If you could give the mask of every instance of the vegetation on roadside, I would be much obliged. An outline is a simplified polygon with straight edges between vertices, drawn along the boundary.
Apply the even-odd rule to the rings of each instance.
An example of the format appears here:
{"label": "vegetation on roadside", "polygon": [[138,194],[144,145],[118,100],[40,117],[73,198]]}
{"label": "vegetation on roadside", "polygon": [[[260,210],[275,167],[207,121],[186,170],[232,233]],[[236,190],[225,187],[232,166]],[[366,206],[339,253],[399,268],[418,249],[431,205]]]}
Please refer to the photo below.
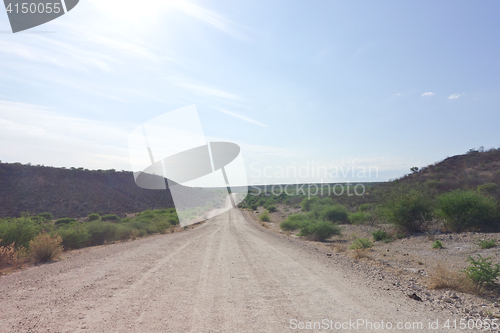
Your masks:
{"label": "vegetation on roadside", "polygon": [[483,249],[489,249],[495,247],[496,247],[497,240],[493,239],[489,239],[491,240],[480,240],[478,243],[479,246]]}
{"label": "vegetation on roadside", "polygon": [[491,231],[498,230],[498,217],[497,204],[491,197],[485,197],[479,193],[472,191],[456,190],[441,195],[438,199],[438,214],[443,218],[445,226],[450,230],[456,232],[460,232],[468,228]]}
{"label": "vegetation on roadside", "polygon": [[331,222],[324,220],[313,220],[308,223],[302,227],[300,231],[299,236],[303,236],[307,237],[312,240],[323,241],[335,235],[340,235],[341,231],[337,224],[332,224]]}
{"label": "vegetation on roadside", "polygon": [[379,241],[388,242],[392,241],[392,237],[384,230],[383,230],[380,229],[373,232],[372,231],[373,240],[375,241]]}
{"label": "vegetation on roadside", "polygon": [[483,258],[480,254],[475,258],[469,256],[467,260],[469,264],[464,270],[458,271],[450,270],[441,262],[435,267],[429,271],[429,284],[432,289],[447,289],[476,294],[482,294],[488,290],[497,290],[500,274],[500,264],[492,264],[491,257]]}
{"label": "vegetation on roadside", "polygon": [[373,244],[369,239],[365,238],[356,238],[353,242],[350,247],[350,249],[355,249],[353,250],[360,249],[368,249],[373,247]]}
{"label": "vegetation on roadside", "polygon": [[490,257],[484,258],[479,254],[477,259],[472,258],[474,257],[469,256],[468,261],[470,265],[464,271],[467,277],[480,287],[493,287],[497,285],[500,274],[500,264],[493,264]]}
{"label": "vegetation on roadside", "polygon": [[[367,192],[361,196],[318,192],[312,196],[296,191],[274,193],[263,186],[251,191],[240,207],[255,210],[265,209],[281,211],[286,219],[279,225],[281,230],[291,232],[300,237],[324,241],[340,233],[339,224],[370,225],[370,228],[360,227],[365,238],[367,230],[376,230],[371,233],[373,239],[361,238],[354,233],[350,240],[341,239],[333,240],[335,252],[346,252],[349,247],[348,255],[355,259],[370,258],[375,253],[369,250],[375,245],[371,242],[392,242],[393,240],[414,235],[428,236],[432,242],[425,246],[429,249],[443,249],[445,240],[436,240],[436,235],[444,233],[479,232],[500,232],[500,172],[497,167],[500,163],[500,149],[480,150],[471,149],[466,154],[448,158],[441,162],[421,168],[414,167],[408,175],[389,182],[372,184],[364,183]],[[436,289],[449,289],[464,292],[481,294],[486,290],[498,292],[499,288],[500,265],[487,258],[474,256],[469,258],[463,270],[451,270],[440,264],[433,268],[429,268],[429,286]],[[497,236],[477,241],[478,248],[487,249],[497,246]],[[425,265],[419,260],[418,265]]]}
{"label": "vegetation on roadside", "polygon": [[259,215],[259,219],[264,222],[269,222],[270,220],[269,212],[268,210],[264,210],[264,212],[263,212]]}
{"label": "vegetation on roadside", "polygon": [[62,237],[56,234],[52,235],[46,233],[42,233],[37,236],[32,240],[30,241],[29,250],[34,261],[35,262],[47,262],[52,261],[59,258],[59,257],[63,251],[62,242]]}
{"label": "vegetation on roadside", "polygon": [[[385,183],[363,184],[366,190],[364,196],[353,195],[353,185],[341,184],[352,191],[344,191],[340,194],[330,192],[333,184],[316,184],[304,186],[305,191],[291,186],[285,192],[281,186],[258,186],[251,189],[248,196],[239,206],[256,211],[260,206],[272,213],[280,204],[291,209],[301,208],[300,217],[289,218],[280,225],[283,230],[302,230],[304,221],[326,220],[333,223],[368,224],[373,225],[389,223],[395,227],[398,234],[426,233],[435,230],[458,232],[469,231],[500,232],[500,171],[496,170],[500,159],[500,149],[483,150],[470,149],[466,154],[448,158],[441,162],[421,168],[412,168],[411,173],[401,178]],[[317,195],[307,196],[308,186],[317,191]]]}
{"label": "vegetation on roadside", "polygon": [[442,249],[444,248],[443,243],[439,240],[435,240],[432,245],[432,249]]}
{"label": "vegetation on roadside", "polygon": [[134,239],[152,234],[170,232],[179,222],[175,209],[148,210],[138,214],[134,217],[119,218],[115,215],[106,215],[101,217],[97,214],[90,214],[85,221],[79,221],[73,218],[61,218],[52,223],[52,216],[47,213],[31,216],[24,214],[19,218],[6,218],[0,219],[0,267],[13,266],[18,266],[27,261],[42,262],[51,261],[58,257],[62,250],[83,248],[89,246],[93,246],[121,240]]}

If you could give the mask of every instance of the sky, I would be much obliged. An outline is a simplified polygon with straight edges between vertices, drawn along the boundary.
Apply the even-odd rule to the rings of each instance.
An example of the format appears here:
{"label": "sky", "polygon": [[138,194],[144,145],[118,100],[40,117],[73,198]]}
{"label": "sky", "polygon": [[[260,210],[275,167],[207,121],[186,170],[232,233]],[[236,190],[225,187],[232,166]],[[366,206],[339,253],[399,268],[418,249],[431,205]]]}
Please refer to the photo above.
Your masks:
{"label": "sky", "polygon": [[240,146],[249,183],[268,184],[304,182],[385,181],[403,176],[414,166],[422,167],[481,146],[486,149],[499,147],[500,65],[500,3],[493,1],[218,1],[151,0],[146,2],[126,0],[82,0],[73,10],[55,20],[26,31],[13,34],[5,11],[0,9],[0,161],[62,167],[131,170],[127,136],[142,123],[173,110],[195,104],[207,140],[235,142]]}

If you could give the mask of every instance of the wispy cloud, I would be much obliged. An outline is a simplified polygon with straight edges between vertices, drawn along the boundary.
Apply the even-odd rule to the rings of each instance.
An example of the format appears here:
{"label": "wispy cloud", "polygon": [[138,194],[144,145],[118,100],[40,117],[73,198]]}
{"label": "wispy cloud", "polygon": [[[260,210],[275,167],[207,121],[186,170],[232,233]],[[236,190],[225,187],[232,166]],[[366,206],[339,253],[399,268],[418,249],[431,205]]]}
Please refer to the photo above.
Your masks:
{"label": "wispy cloud", "polygon": [[433,92],[425,92],[420,96],[422,97],[426,97],[435,95],[435,93]]}
{"label": "wispy cloud", "polygon": [[65,85],[73,88],[79,90],[92,94],[103,97],[121,102],[126,102],[126,100],[112,94],[106,93],[106,87],[101,85],[92,84],[83,82],[76,82],[64,80],[56,78],[52,78],[52,81],[56,82],[61,85]]}
{"label": "wispy cloud", "polygon": [[216,107],[215,109],[221,112],[232,116],[257,125],[265,127],[268,126],[257,121],[247,117],[230,111],[220,108]]}
{"label": "wispy cloud", "polygon": [[111,71],[111,64],[117,61],[110,55],[89,51],[86,49],[63,42],[55,41],[48,38],[36,35],[32,37],[32,40],[28,43],[23,44],[18,42],[0,41],[0,53],[9,54],[16,58],[35,63],[43,63],[67,69],[78,70],[85,70],[91,68],[96,68],[106,72]]}
{"label": "wispy cloud", "polygon": [[190,82],[180,79],[172,78],[168,80],[172,81],[176,86],[184,88],[196,94],[208,97],[220,98],[233,101],[242,101],[243,99],[237,95],[232,93],[209,86]]}
{"label": "wispy cloud", "polygon": [[242,33],[235,23],[229,20],[223,16],[217,13],[201,7],[186,1],[178,1],[180,2],[175,2],[174,6],[186,13],[188,15],[196,19],[203,21],[224,32],[236,38],[241,39],[248,40],[248,37]]}
{"label": "wispy cloud", "polygon": [[461,95],[462,94],[458,94],[454,93],[456,94],[451,94],[448,98],[449,100],[450,98],[450,100],[459,98]]}
{"label": "wispy cloud", "polygon": [[2,160],[9,162],[16,162],[64,166],[82,166],[95,169],[104,168],[129,169],[130,165],[127,148],[124,143],[128,135],[126,131],[115,124],[110,124],[98,121],[60,114],[46,107],[23,103],[0,100],[0,145],[2,149]]}

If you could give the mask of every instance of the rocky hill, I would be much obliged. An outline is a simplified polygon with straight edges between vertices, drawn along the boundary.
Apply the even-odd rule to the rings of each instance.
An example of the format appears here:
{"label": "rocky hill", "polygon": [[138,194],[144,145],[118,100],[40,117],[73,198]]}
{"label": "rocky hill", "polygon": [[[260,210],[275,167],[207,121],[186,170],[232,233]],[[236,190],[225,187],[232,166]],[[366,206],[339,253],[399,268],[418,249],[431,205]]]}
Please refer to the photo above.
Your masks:
{"label": "rocky hill", "polygon": [[466,154],[453,156],[446,159],[423,168],[401,178],[395,182],[413,184],[417,183],[424,184],[435,189],[439,192],[444,192],[456,189],[463,189],[478,190],[494,197],[500,198],[500,149],[491,149],[487,151],[471,149]]}
{"label": "rocky hill", "polygon": [[0,163],[0,217],[13,216],[18,216],[23,212],[28,212],[34,214],[47,211],[52,213],[56,217],[82,217],[94,212],[102,214],[113,213],[119,215],[151,209],[169,208],[174,207],[170,192],[163,190],[148,190],[140,188],[135,184],[132,172],[117,172],[113,170],[86,170],[73,168],[69,169],[29,165]]}

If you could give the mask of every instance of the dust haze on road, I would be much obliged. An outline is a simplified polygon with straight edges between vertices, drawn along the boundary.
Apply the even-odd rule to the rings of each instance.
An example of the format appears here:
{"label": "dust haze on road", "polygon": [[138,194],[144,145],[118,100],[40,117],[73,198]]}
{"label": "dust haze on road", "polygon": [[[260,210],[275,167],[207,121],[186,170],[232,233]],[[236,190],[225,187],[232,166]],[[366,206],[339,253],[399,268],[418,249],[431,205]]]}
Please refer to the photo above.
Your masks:
{"label": "dust haze on road", "polygon": [[[29,268],[0,278],[0,332],[272,332],[389,331],[374,328],[346,326],[349,321],[364,320],[373,323],[390,322],[394,331],[429,332],[428,321],[439,319],[441,323],[450,318],[441,313],[429,310],[420,302],[410,299],[400,292],[387,291],[380,285],[343,266],[299,240],[270,232],[249,219],[239,209],[233,209],[196,228],[178,233],[155,236],[134,241],[68,252],[61,261]],[[326,319],[332,326],[300,331],[299,325],[312,322],[325,323]],[[422,322],[422,329],[398,330],[396,324]],[[334,324],[343,324],[343,328],[335,329]]]}

